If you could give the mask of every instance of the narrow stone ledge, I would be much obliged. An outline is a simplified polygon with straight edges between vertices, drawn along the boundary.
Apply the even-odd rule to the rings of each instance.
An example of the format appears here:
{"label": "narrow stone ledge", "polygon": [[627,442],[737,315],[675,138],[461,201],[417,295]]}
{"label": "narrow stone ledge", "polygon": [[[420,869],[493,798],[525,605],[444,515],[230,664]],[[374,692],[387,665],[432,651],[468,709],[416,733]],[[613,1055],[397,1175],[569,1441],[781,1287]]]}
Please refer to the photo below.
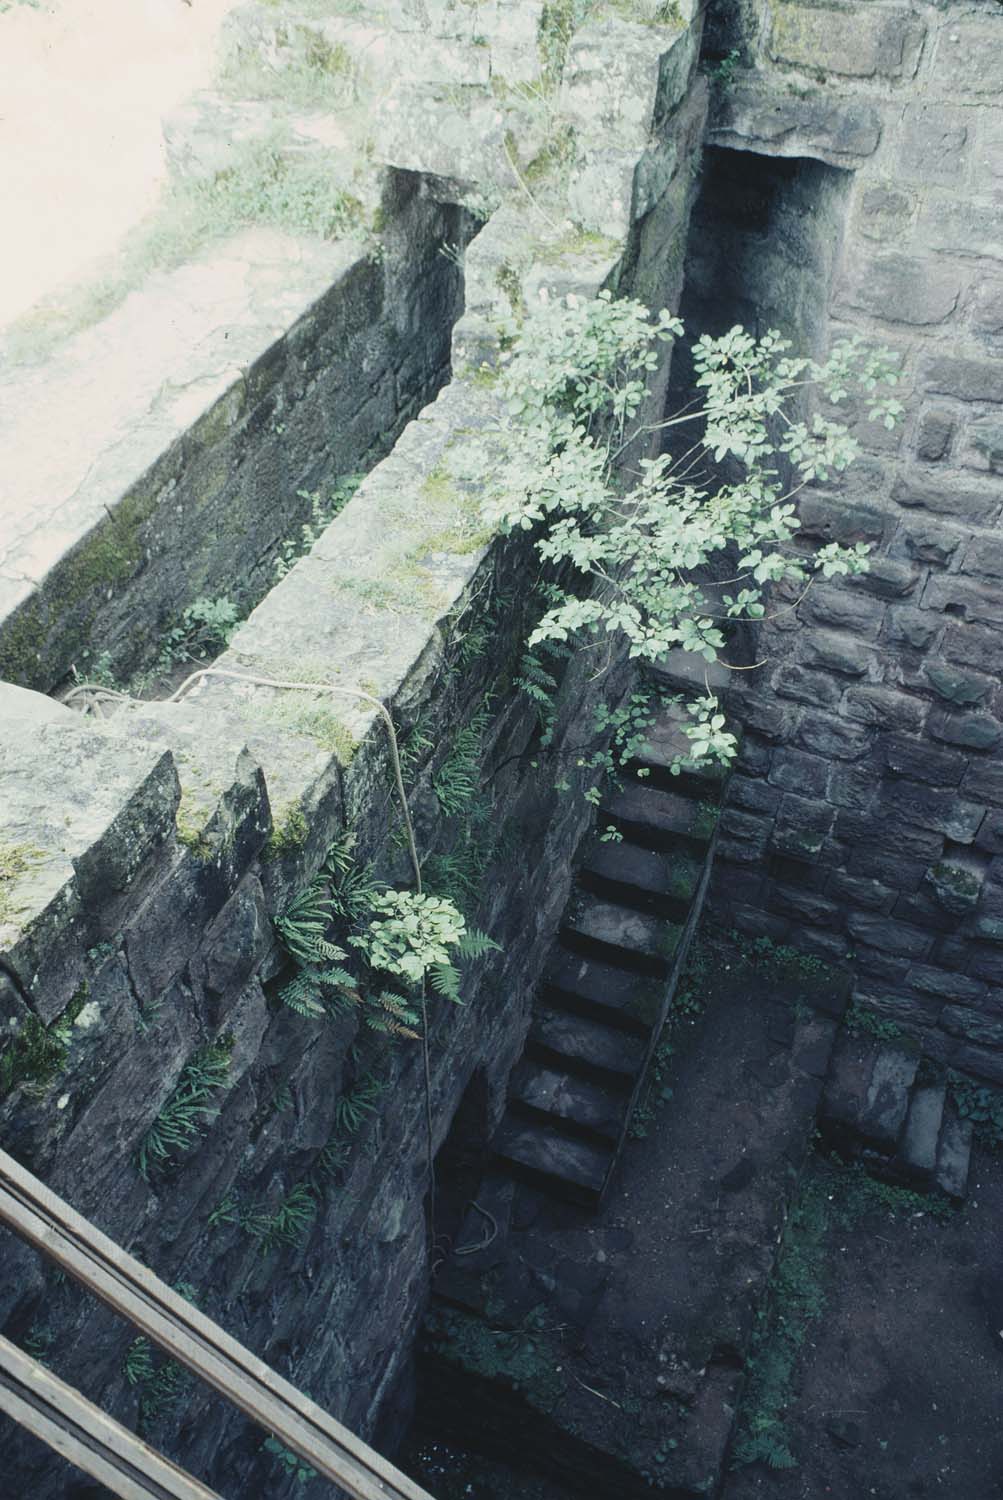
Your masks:
{"label": "narrow stone ledge", "polygon": [[809,157],[837,167],[854,167],[875,153],[882,135],[882,119],[876,108],[868,102],[837,100],[822,93],[800,96],[782,91],[751,74],[718,96],[707,137],[711,145],[781,157]]}
{"label": "narrow stone ledge", "polygon": [[107,909],[140,876],[172,831],[180,787],[172,755],[162,746],[127,743],[63,709],[62,718],[40,725],[13,714],[0,716],[0,774],[5,790],[0,835],[13,875],[0,883],[0,962],[15,975],[44,1022],[62,1012],[77,986],[83,949],[107,935],[101,923]]}

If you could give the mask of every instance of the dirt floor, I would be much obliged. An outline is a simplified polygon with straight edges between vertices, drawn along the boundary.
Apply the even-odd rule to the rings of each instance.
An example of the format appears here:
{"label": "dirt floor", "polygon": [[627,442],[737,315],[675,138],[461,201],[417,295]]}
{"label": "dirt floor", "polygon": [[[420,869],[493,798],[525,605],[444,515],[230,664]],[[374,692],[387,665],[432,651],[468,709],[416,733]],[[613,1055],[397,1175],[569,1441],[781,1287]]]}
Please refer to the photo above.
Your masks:
{"label": "dirt floor", "polygon": [[820,1241],[820,1290],[824,1303],[808,1327],[794,1373],[790,1403],[783,1415],[785,1439],[799,1467],[774,1471],[761,1462],[729,1474],[723,1500],[811,1500],[828,1495],[840,1500],[903,1500],[915,1496],[941,1496],[957,1500],[996,1500],[1003,1495],[1003,1263],[1000,1256],[1003,1219],[1003,1157],[980,1152],[973,1163],[969,1204],[942,1223],[905,1198],[892,1208],[876,1201],[846,1225],[838,1211]]}
{"label": "dirt floor", "polygon": [[[854,1168],[811,1155],[797,1187],[779,1255],[760,1305],[735,1432],[714,1494],[721,1500],[902,1500],[928,1495],[963,1500],[1003,1500],[1003,1268],[999,1254],[1003,1218],[1003,1157],[980,1151],[973,1164],[969,1202],[963,1210],[876,1183]],[[773,1000],[768,975],[752,975],[743,962],[727,984],[742,1000],[742,1013],[687,1016],[660,1083],[646,1138],[631,1142],[602,1220],[590,1232],[601,1238],[603,1220],[622,1233],[621,1248],[600,1258],[613,1272],[577,1339],[560,1350],[566,1369],[598,1339],[605,1324],[636,1312],[623,1369],[574,1367],[597,1397],[590,1429],[597,1436],[609,1414],[603,1396],[637,1395],[629,1424],[646,1454],[651,1439],[643,1378],[660,1370],[642,1323],[655,1309],[661,1341],[671,1298],[664,1285],[652,1285],[652,1256],[640,1253],[654,1233],[665,1236],[662,1276],[684,1276],[687,1285],[677,1289],[679,1315],[708,1278],[707,1265],[717,1261],[719,1342],[741,1299],[733,1271],[744,1267],[751,1287],[760,1268],[746,1234],[758,1219],[760,1235],[775,1234],[768,1211],[770,1129],[782,1110],[782,1087],[751,1054],[750,1038],[740,1035],[749,1010]],[[439,1500],[570,1500],[616,1492],[594,1474],[545,1477],[532,1456],[534,1442],[510,1410],[512,1444],[521,1448],[524,1469],[500,1461],[496,1418],[487,1458],[461,1449],[468,1439],[453,1410],[449,1438],[428,1421],[407,1447],[401,1461]],[[685,1447],[711,1452],[699,1398],[681,1429],[665,1406],[664,1471],[653,1478],[653,1493],[692,1494],[679,1459]],[[695,1234],[711,1223],[719,1230],[684,1273],[669,1252],[681,1225]],[[706,1156],[707,1180],[724,1185],[701,1206],[684,1189],[696,1155]],[[738,1049],[757,1089],[759,1116],[750,1117],[742,1093],[752,1085],[722,1068],[721,1057]],[[725,1147],[751,1167],[740,1175],[718,1159]],[[743,1118],[729,1120],[729,1096]],[[470,1406],[472,1429],[483,1415]]]}

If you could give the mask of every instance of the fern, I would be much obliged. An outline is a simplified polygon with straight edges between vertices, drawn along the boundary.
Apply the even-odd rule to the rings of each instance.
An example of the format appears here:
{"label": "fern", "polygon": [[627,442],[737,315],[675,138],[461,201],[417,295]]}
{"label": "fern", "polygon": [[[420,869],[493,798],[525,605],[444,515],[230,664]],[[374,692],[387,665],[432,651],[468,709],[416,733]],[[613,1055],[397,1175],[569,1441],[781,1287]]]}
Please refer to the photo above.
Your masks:
{"label": "fern", "polygon": [[540,746],[545,749],[551,745],[556,724],[556,714],[555,699],[558,687],[557,679],[532,652],[524,652],[520,664],[520,673],[514,685],[535,705],[541,733]]}
{"label": "fern", "polygon": [[348,1135],[354,1135],[359,1131],[367,1116],[375,1111],[378,1101],[385,1089],[385,1084],[372,1074],[367,1074],[356,1083],[352,1090],[339,1098],[335,1107],[335,1123],[338,1129]]}
{"label": "fern", "polygon": [[304,890],[294,897],[285,911],[275,918],[274,925],[285,947],[292,957],[302,964],[310,964],[325,961],[337,961],[345,958],[345,952],[326,938],[334,913],[334,904],[325,876],[321,874],[314,878]]}
{"label": "fern", "polygon": [[298,972],[279,992],[279,1000],[299,1015],[309,1019],[321,1019],[327,1015],[327,1010],[320,996],[316,970],[305,969]]}
{"label": "fern", "polygon": [[466,929],[456,945],[456,951],[459,958],[466,960],[475,960],[491,952],[502,952],[500,945],[484,932],[478,929]]}
{"label": "fern", "polygon": [[151,1126],[139,1148],[138,1164],[141,1175],[148,1181],[152,1170],[171,1168],[202,1133],[203,1124],[216,1118],[219,1109],[210,1102],[212,1095],[225,1083],[229,1069],[232,1041],[224,1040],[195,1054],[182,1071],[178,1083]]}
{"label": "fern", "polygon": [[483,739],[491,721],[490,698],[485,697],[466,725],[455,738],[452,751],[440,769],[432,779],[432,788],[442,811],[449,816],[458,814],[474,797],[480,788]]}
{"label": "fern", "polygon": [[416,1029],[420,1024],[420,1018],[416,1010],[399,995],[391,991],[383,991],[370,1002],[372,1009],[367,1009],[365,1016],[366,1025],[377,1032],[413,1040],[420,1039],[420,1032]]}
{"label": "fern", "polygon": [[448,962],[441,962],[432,965],[429,972],[431,985],[436,993],[458,1004],[462,1002],[460,992],[460,974],[453,964]]}
{"label": "fern", "polygon": [[150,1379],[154,1371],[151,1345],[146,1337],[141,1335],[132,1342],[126,1352],[123,1364],[123,1373],[127,1382],[131,1385],[141,1384]]}

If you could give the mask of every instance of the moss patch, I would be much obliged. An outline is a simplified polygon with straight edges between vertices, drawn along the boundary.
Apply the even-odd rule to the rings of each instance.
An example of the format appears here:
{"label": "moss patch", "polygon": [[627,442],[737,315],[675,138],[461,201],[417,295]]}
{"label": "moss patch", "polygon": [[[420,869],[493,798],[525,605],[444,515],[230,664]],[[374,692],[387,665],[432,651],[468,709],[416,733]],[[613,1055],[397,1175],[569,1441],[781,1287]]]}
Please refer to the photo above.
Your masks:
{"label": "moss patch", "polygon": [[14,845],[0,842],[0,923],[9,922],[24,909],[17,904],[14,894],[16,883],[46,858],[44,852],[26,844]]}
{"label": "moss patch", "polygon": [[21,1087],[33,1095],[43,1095],[66,1066],[73,1025],[87,1001],[88,986],[83,984],[62,1014],[46,1027],[36,1016],[29,1016],[19,1031],[0,1054],[0,1100]]}

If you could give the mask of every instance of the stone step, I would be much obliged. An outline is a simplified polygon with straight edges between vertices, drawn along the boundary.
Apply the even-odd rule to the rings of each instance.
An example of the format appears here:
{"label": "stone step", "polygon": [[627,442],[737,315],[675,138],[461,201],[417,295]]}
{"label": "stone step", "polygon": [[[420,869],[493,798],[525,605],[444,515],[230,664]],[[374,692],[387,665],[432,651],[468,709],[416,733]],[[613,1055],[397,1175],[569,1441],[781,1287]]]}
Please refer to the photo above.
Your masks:
{"label": "stone step", "polygon": [[643,1065],[647,1049],[643,1040],[626,1032],[568,1011],[541,1006],[534,1015],[527,1041],[527,1055],[561,1069],[625,1091],[632,1087]]}
{"label": "stone step", "polygon": [[866,1106],[868,1091],[878,1049],[876,1041],[869,1035],[854,1035],[844,1031],[837,1039],[830,1061],[820,1105],[820,1126],[824,1134],[837,1147],[853,1146],[858,1138],[857,1123]]}
{"label": "stone step", "polygon": [[912,1092],[895,1166],[896,1174],[919,1188],[925,1188],[931,1185],[936,1165],[939,1142],[944,1121],[946,1087],[943,1082],[917,1085]]}
{"label": "stone step", "polygon": [[541,991],[556,1008],[572,1010],[577,1014],[640,1037],[647,1037],[659,1016],[664,997],[663,988],[657,981],[572,951],[559,944],[554,949],[543,976]]}
{"label": "stone step", "polygon": [[522,1119],[507,1113],[492,1143],[492,1150],[498,1164],[522,1180],[587,1207],[598,1207],[613,1159],[613,1149],[577,1140],[539,1121]]}
{"label": "stone step", "polygon": [[934,1178],[935,1187],[956,1201],[964,1200],[967,1192],[973,1134],[972,1122],[959,1117],[953,1104],[949,1101],[945,1106],[943,1123],[938,1144]]}
{"label": "stone step", "polygon": [[907,1052],[897,1047],[881,1047],[877,1052],[863,1107],[857,1123],[858,1132],[864,1145],[890,1155],[895,1152],[904,1126],[919,1060],[918,1051]]}
{"label": "stone step", "polygon": [[628,839],[651,849],[667,850],[682,846],[686,852],[702,855],[709,845],[717,820],[717,808],[709,802],[697,802],[678,793],[653,787],[629,786],[604,798],[598,817],[598,825],[611,824]]}
{"label": "stone step", "polygon": [[692,697],[705,696],[708,692],[718,696],[723,695],[732,683],[733,673],[717,661],[708,661],[697,653],[677,649],[669,652],[656,662],[651,664],[648,669],[656,679],[666,690]]}
{"label": "stone step", "polygon": [[[695,766],[689,758],[691,740],[683,732],[683,725],[692,722],[683,710],[670,709],[660,715],[650,729],[630,764],[635,774],[639,768],[647,772],[652,784],[697,800],[718,801],[727,772],[726,768],[717,763],[704,767]],[[684,764],[674,775],[671,767],[680,759]]]}
{"label": "stone step", "polygon": [[601,843],[597,841],[583,862],[578,879],[581,886],[600,895],[661,914],[677,921],[685,920],[703,872],[703,862],[681,850],[671,852],[650,850],[626,841]]}
{"label": "stone step", "polygon": [[617,903],[606,901],[593,894],[585,894],[575,899],[562,924],[562,940],[570,947],[656,978],[666,977],[682,934],[682,928],[662,917],[645,914]]}
{"label": "stone step", "polygon": [[629,1096],[525,1058],[512,1074],[508,1107],[521,1114],[528,1112],[536,1116],[544,1116],[554,1127],[599,1144],[614,1146],[620,1137],[628,1108]]}

